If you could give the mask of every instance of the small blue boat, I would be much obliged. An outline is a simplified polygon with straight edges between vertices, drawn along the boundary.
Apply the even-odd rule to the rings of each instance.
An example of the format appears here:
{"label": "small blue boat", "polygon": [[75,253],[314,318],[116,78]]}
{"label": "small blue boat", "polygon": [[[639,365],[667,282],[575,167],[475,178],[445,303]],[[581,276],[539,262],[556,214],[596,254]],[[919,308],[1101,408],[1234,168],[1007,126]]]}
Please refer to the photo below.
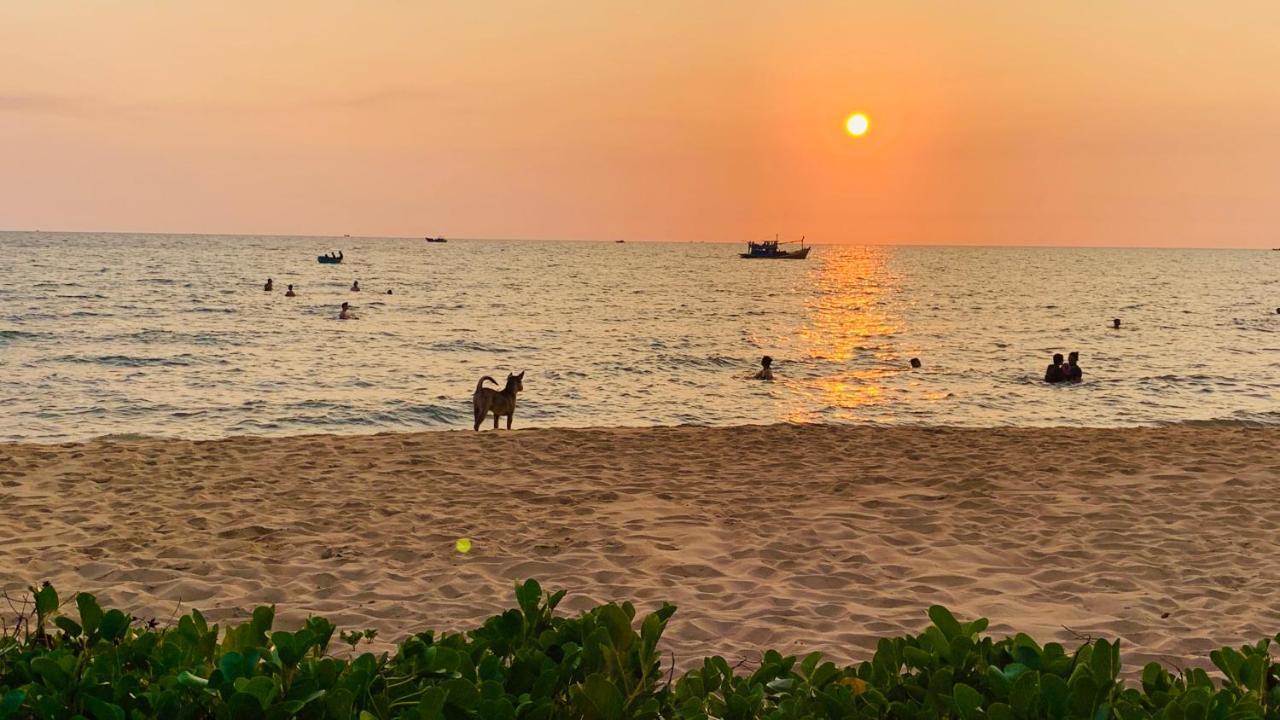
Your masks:
{"label": "small blue boat", "polygon": [[318,262],[322,264],[338,264],[342,262],[343,258],[342,254],[340,252],[337,256],[329,255],[325,255],[317,256]]}

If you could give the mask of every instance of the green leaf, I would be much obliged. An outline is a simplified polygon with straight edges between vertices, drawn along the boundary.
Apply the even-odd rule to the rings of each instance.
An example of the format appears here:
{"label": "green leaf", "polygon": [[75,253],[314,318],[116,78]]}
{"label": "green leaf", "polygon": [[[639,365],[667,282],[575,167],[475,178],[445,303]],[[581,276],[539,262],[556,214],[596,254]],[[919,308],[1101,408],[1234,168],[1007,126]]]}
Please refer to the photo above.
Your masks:
{"label": "green leaf", "polygon": [[77,594],[76,599],[82,626],[86,634],[93,635],[98,628],[103,618],[104,614],[94,595],[84,592]]}
{"label": "green leaf", "polygon": [[98,630],[101,637],[109,641],[115,641],[121,639],[127,630],[129,625],[129,617],[121,611],[117,609],[112,609],[104,614],[99,626]]}
{"label": "green leaf", "polygon": [[56,660],[49,656],[39,656],[32,659],[29,664],[32,671],[39,675],[46,685],[59,690],[66,688],[69,682],[69,675]]}
{"label": "green leaf", "polygon": [[1235,650],[1229,647],[1224,647],[1219,650],[1215,650],[1210,653],[1211,660],[1232,684],[1239,685],[1239,669],[1243,662],[1243,657],[1238,654]]}
{"label": "green leaf", "polygon": [[266,634],[272,629],[274,620],[275,610],[275,606],[260,606],[255,608],[252,614],[252,626],[257,636],[259,643],[265,642]]}
{"label": "green leaf", "polygon": [[82,630],[79,624],[65,616],[60,616],[54,619],[54,624],[69,638],[73,639],[79,636]]}
{"label": "green leaf", "polygon": [[997,702],[991,704],[986,710],[986,717],[990,720],[1016,720],[1012,707],[1004,703]]}
{"label": "green leaf", "polygon": [[[1108,686],[1114,683],[1120,669],[1112,663],[1115,656],[1113,647],[1104,638],[1096,641],[1095,648],[1090,659],[1090,670],[1095,681],[1101,686]],[[1115,647],[1118,648],[1118,640]]]}
{"label": "green leaf", "polygon": [[442,720],[444,716],[444,707],[446,700],[446,691],[438,686],[427,688],[419,702],[417,709],[421,718],[425,720]]}
{"label": "green leaf", "polygon": [[295,633],[282,632],[275,632],[271,634],[271,640],[276,649],[282,663],[287,667],[296,667],[315,641],[315,636],[313,632],[305,628]]}
{"label": "green leaf", "polygon": [[542,593],[541,587],[536,580],[531,579],[522,584],[517,584],[516,589],[516,595],[519,606],[526,618],[533,619],[538,615],[538,610],[541,599]]}
{"label": "green leaf", "polygon": [[1100,687],[1096,680],[1094,680],[1090,671],[1085,671],[1074,675],[1068,683],[1069,695],[1069,705],[1073,717],[1090,717],[1094,708],[1099,695]]}
{"label": "green leaf", "polygon": [[50,615],[57,610],[59,603],[58,595],[52,585],[46,582],[39,590],[32,589],[37,615],[41,619]]}
{"label": "green leaf", "polygon": [[96,720],[126,720],[126,716],[124,710],[120,707],[114,704],[106,702],[95,697],[89,696],[85,698],[85,704],[88,709]]}
{"label": "green leaf", "polygon": [[1040,678],[1040,698],[1044,717],[1054,720],[1059,720],[1067,716],[1069,697],[1069,691],[1066,681],[1058,676],[1050,674],[1042,674]]}
{"label": "green leaf", "polygon": [[0,720],[2,720],[16,714],[26,698],[26,693],[22,690],[15,689],[7,692],[0,701]]}
{"label": "green leaf", "polygon": [[588,677],[579,690],[577,697],[577,705],[585,720],[622,720],[625,710],[625,699],[616,686],[602,675],[598,673]]}
{"label": "green leaf", "polygon": [[995,666],[988,666],[986,673],[986,683],[991,693],[997,698],[1007,700],[1012,689],[1013,685],[1013,681]]}
{"label": "green leaf", "polygon": [[934,657],[928,652],[920,648],[908,646],[902,649],[902,659],[908,667],[919,669],[926,669],[931,667],[934,663]]}
{"label": "green leaf", "polygon": [[444,682],[440,687],[447,693],[446,704],[465,710],[471,710],[479,703],[480,695],[476,687],[472,682],[460,678],[456,678]]}
{"label": "green leaf", "polygon": [[265,710],[274,699],[278,691],[275,680],[269,677],[260,675],[249,679],[241,678],[235,681],[234,685],[238,693],[246,694],[254,698],[258,703],[260,708]]}
{"label": "green leaf", "polygon": [[[337,688],[327,692],[324,701],[327,712],[330,717],[344,720],[348,720],[352,715],[355,697],[351,690],[344,688]],[[438,691],[438,688],[432,688],[427,692]],[[442,697],[444,692],[440,691]]]}
{"label": "green leaf", "polygon": [[262,706],[257,697],[251,694],[243,692],[235,692],[227,702],[227,716],[236,720],[260,720],[265,717]]}
{"label": "green leaf", "polygon": [[953,687],[953,697],[961,720],[969,720],[975,717],[977,709],[981,706],[983,699],[980,693],[971,687],[963,683],[956,683]]}
{"label": "green leaf", "polygon": [[1024,671],[1017,677],[1010,692],[1010,705],[1019,717],[1032,717],[1038,713],[1040,689],[1040,676],[1038,672],[1032,671]]}
{"label": "green leaf", "polygon": [[608,631],[613,647],[622,652],[628,650],[634,641],[635,635],[630,623],[630,619],[618,605],[608,604],[599,608],[599,619]]}
{"label": "green leaf", "polygon": [[928,616],[943,634],[948,643],[953,639],[963,635],[963,631],[961,625],[950,612],[944,607],[940,605],[933,605],[928,610]]}

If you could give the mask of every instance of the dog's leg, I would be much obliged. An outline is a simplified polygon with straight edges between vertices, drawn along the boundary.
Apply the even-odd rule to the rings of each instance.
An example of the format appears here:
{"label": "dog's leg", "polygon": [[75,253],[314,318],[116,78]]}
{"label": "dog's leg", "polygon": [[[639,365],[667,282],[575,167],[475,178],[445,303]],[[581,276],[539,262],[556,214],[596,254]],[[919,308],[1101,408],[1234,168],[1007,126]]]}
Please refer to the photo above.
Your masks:
{"label": "dog's leg", "polygon": [[513,417],[513,413],[506,414],[506,429],[510,430],[512,426]]}
{"label": "dog's leg", "polygon": [[481,408],[479,404],[475,404],[473,408],[474,424],[474,430],[477,431],[479,430],[485,415],[485,411]]}
{"label": "dog's leg", "polygon": [[495,410],[493,414],[493,427],[496,431],[499,427],[499,413]]}

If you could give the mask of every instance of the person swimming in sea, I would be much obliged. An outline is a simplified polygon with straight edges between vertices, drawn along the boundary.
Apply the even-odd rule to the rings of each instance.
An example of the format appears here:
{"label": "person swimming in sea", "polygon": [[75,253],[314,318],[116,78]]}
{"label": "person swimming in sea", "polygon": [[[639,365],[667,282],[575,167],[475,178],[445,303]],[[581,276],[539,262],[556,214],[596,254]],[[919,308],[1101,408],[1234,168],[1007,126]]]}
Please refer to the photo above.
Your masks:
{"label": "person swimming in sea", "polygon": [[295,297],[296,294],[291,283],[287,287],[287,291],[285,294],[286,297]]}
{"label": "person swimming in sea", "polygon": [[343,320],[355,319],[355,316],[350,311],[349,303],[343,302],[341,305],[341,310],[338,319]]}
{"label": "person swimming in sea", "polygon": [[263,289],[268,292],[273,291],[273,280],[270,278],[268,278],[265,284]]}
{"label": "person swimming in sea", "polygon": [[359,292],[360,290],[359,283],[358,285],[358,280],[354,281],[350,289],[353,292]]}
{"label": "person swimming in sea", "polygon": [[771,370],[772,358],[766,355],[762,357],[761,362],[762,369],[754,375],[752,379],[761,380],[772,381],[774,378]]}
{"label": "person swimming in sea", "polygon": [[1063,382],[1067,380],[1065,373],[1063,363],[1064,361],[1062,353],[1054,353],[1052,362],[1046,369],[1044,379],[1046,383],[1054,384]]}

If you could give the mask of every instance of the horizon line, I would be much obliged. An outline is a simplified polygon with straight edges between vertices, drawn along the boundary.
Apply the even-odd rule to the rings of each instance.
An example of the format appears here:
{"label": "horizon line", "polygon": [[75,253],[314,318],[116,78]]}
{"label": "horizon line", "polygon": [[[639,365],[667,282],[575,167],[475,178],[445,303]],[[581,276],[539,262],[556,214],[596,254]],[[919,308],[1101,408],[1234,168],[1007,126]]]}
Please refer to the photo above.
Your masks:
{"label": "horizon line", "polygon": [[[1070,249],[1163,250],[1223,250],[1274,251],[1280,248],[1241,246],[1096,245],[1022,244],[863,242],[808,242],[815,246],[956,248]],[[354,234],[334,235],[271,233],[198,232],[191,231],[177,232],[114,230],[56,230],[34,229],[0,229],[0,234],[104,235],[252,238],[293,238],[387,240],[424,240],[429,236],[366,235]],[[607,238],[495,237],[470,237],[457,236],[446,239],[470,242],[556,242],[617,243],[620,239],[625,243],[671,244],[717,244],[728,245],[745,243],[749,240],[686,240],[643,238]]]}

